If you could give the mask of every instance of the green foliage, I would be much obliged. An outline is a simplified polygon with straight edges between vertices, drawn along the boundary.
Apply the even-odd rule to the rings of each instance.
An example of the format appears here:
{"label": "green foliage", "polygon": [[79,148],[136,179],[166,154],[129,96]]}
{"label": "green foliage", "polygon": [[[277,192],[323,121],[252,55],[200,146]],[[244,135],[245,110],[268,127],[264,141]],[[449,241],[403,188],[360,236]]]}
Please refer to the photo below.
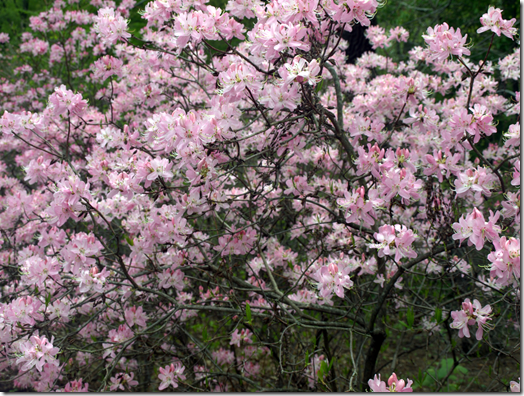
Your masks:
{"label": "green foliage", "polygon": [[131,34],[140,38],[143,36],[140,33],[143,27],[147,26],[147,21],[140,16],[140,12],[144,10],[145,6],[150,0],[138,0],[135,5],[130,11],[130,15],[128,21],[128,29]]}
{"label": "green foliage", "polygon": [[[426,46],[421,36],[426,32],[428,26],[432,27],[445,21],[450,27],[459,28],[463,34],[468,34],[468,42],[473,45],[471,59],[477,61],[483,59],[490,42],[490,33],[477,34],[476,30],[481,27],[479,18],[492,6],[497,7],[503,10],[502,16],[506,19],[517,18],[515,27],[520,28],[520,6],[516,0],[487,0],[467,1],[445,0],[402,0],[390,1],[386,0],[385,5],[378,11],[376,16],[378,24],[387,30],[397,26],[402,26],[410,32],[410,38],[409,43],[395,44],[387,51],[392,55],[399,55],[402,59],[413,46]],[[510,52],[517,47],[517,42],[504,37],[495,41],[491,53],[490,59],[497,59]]]}
{"label": "green foliage", "polygon": [[406,316],[407,324],[410,329],[413,328],[414,322],[414,312],[413,307],[410,307],[407,312]]}
{"label": "green foliage", "polygon": [[[418,377],[415,379],[414,383],[419,387],[424,387],[424,390],[436,391],[439,387],[439,383],[448,377],[447,381],[444,387],[439,390],[445,392],[455,392],[460,390],[460,386],[466,381],[466,376],[469,370],[460,364],[456,367],[453,369],[454,365],[452,357],[447,359],[442,359],[438,365],[431,367],[424,373],[419,369]],[[450,376],[449,374],[452,368],[453,372]]]}
{"label": "green foliage", "polygon": [[247,321],[250,325],[252,323],[252,319],[251,308],[249,304],[250,303],[246,303],[246,315]]}
{"label": "green foliage", "polygon": [[442,320],[442,309],[440,308],[436,308],[435,313],[435,318],[438,325]]}
{"label": "green foliage", "polygon": [[124,237],[129,245],[132,246],[134,246],[134,242],[133,242],[132,238],[131,238],[126,234],[125,233]]}
{"label": "green foliage", "polygon": [[21,32],[25,31],[29,24],[29,17],[32,16],[37,15],[41,12],[49,8],[51,2],[47,0],[0,0],[0,32],[8,33],[11,38],[18,36]]}

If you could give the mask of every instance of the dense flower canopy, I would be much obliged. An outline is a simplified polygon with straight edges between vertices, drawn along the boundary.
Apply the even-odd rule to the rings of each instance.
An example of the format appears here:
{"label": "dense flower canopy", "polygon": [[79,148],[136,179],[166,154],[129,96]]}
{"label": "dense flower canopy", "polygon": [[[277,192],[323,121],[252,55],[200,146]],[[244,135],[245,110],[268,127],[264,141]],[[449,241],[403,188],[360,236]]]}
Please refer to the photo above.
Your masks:
{"label": "dense flower canopy", "polygon": [[[9,35],[0,34],[1,61],[14,71],[0,76],[0,380],[12,380],[15,387],[40,391],[206,391],[361,390],[386,391],[441,390],[445,381],[485,344],[511,358],[518,343],[520,309],[520,93],[515,91],[520,69],[519,48],[495,61],[489,49],[483,61],[473,63],[471,39],[444,21],[426,30],[426,48],[415,47],[400,61],[387,56],[387,48],[408,42],[409,32],[401,26],[388,31],[376,25],[366,31],[375,51],[366,53],[353,65],[345,64],[342,34],[358,24],[368,27],[380,4],[375,0],[230,0],[223,11],[204,0],[152,0],[143,6],[144,28],[139,32],[130,31],[127,18],[136,1],[55,1],[50,9],[30,19],[30,30],[22,34],[20,48],[11,47]],[[384,353],[389,339],[440,339],[454,363],[438,383],[397,366],[405,381],[393,372],[400,351]],[[515,19],[504,19],[503,10],[492,7],[480,19],[478,33],[500,40],[516,39]],[[378,359],[393,361],[387,383],[380,380]],[[471,338],[468,326],[476,325],[476,343],[457,348],[456,339]],[[497,381],[511,389],[520,389],[519,382]]]}

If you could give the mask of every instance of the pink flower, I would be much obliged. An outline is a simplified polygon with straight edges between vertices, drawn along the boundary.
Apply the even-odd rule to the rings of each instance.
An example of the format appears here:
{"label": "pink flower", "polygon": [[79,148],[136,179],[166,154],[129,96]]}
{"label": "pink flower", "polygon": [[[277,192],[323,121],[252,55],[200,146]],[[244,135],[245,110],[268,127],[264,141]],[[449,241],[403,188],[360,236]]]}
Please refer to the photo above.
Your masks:
{"label": "pink flower", "polygon": [[78,379],[80,380],[74,380],[67,383],[64,389],[64,392],[89,392],[88,387],[89,384],[87,383],[83,385],[82,384],[82,378]]}
{"label": "pink flower", "polygon": [[399,42],[407,42],[407,41],[409,37],[409,32],[404,28],[400,26],[398,26],[394,28],[391,28],[389,32],[390,36],[389,40],[391,41],[393,39],[397,40]]}
{"label": "pink flower", "polygon": [[520,392],[520,378],[519,376],[518,382],[514,381],[510,381],[510,388],[511,392],[521,393]]}
{"label": "pink flower", "polygon": [[374,378],[369,380],[368,382],[368,386],[369,386],[372,392],[380,392],[382,393],[389,392],[389,390],[386,386],[385,382],[380,380],[380,374],[378,374],[378,378],[376,374],[375,374]]}
{"label": "pink flower", "polygon": [[378,274],[377,277],[373,282],[379,284],[380,284],[381,288],[383,288],[384,287],[385,279],[383,274]]}
{"label": "pink flower", "polygon": [[43,315],[39,312],[42,305],[42,302],[35,298],[34,300],[31,296],[24,296],[26,297],[21,297],[11,302],[5,309],[5,317],[7,322],[12,323],[18,323],[34,326],[36,322],[35,320],[43,320]]}
{"label": "pink flower", "polygon": [[442,184],[444,176],[447,177],[456,172],[458,168],[457,164],[461,157],[461,154],[459,153],[452,154],[449,148],[446,148],[444,155],[440,149],[438,152],[434,149],[433,155],[426,154],[425,158],[429,166],[431,167],[424,169],[424,174],[430,176],[428,175],[436,174],[438,179]]}
{"label": "pink flower", "polygon": [[285,182],[288,187],[284,192],[284,194],[301,195],[305,195],[314,191],[314,188],[308,185],[307,178],[303,176],[296,175]]}
{"label": "pink flower", "polygon": [[110,8],[104,8],[99,10],[98,11],[98,16],[94,17],[94,30],[98,35],[103,43],[107,45],[112,45],[121,39],[126,39],[132,36],[127,30],[127,22],[119,13],[115,14],[115,10]]}
{"label": "pink flower", "polygon": [[379,228],[379,232],[374,234],[375,238],[379,243],[369,245],[369,247],[379,249],[378,256],[383,257],[386,255],[390,256],[395,254],[395,260],[398,261],[403,257],[414,258],[417,256],[416,252],[411,248],[411,244],[415,241],[416,237],[412,230],[403,225],[396,225],[395,226],[389,225],[384,225]]}
{"label": "pink flower", "polygon": [[318,380],[318,374],[320,370],[323,360],[327,365],[328,361],[323,354],[319,356],[315,354],[314,357],[310,358],[310,361],[306,369],[305,375],[308,380],[309,386],[310,388],[314,388]]}
{"label": "pink flower", "polygon": [[496,241],[499,237],[499,233],[502,231],[500,227],[496,225],[496,222],[500,216],[500,212],[497,211],[495,215],[490,210],[490,216],[488,222],[486,222],[482,213],[476,208],[474,208],[473,212],[467,215],[465,219],[463,215],[459,220],[459,223],[454,223],[452,227],[457,232],[452,236],[454,240],[460,240],[461,244],[464,239],[468,239],[468,246],[475,245],[476,249],[481,250],[484,245],[486,238],[491,241]]}
{"label": "pink flower", "polygon": [[321,76],[318,76],[320,69],[318,62],[315,59],[308,63],[305,59],[299,56],[295,56],[291,64],[287,63],[278,69],[280,75],[283,79],[283,85],[288,87],[292,82],[305,83],[314,86],[321,80]]}
{"label": "pink flower", "polygon": [[148,318],[146,314],[145,314],[141,305],[137,308],[138,307],[134,306],[133,307],[126,309],[125,314],[126,323],[131,327],[135,324],[141,327],[147,327],[146,321]]}
{"label": "pink flower", "polygon": [[110,391],[117,391],[118,389],[126,391],[130,391],[130,388],[135,386],[139,384],[138,381],[134,380],[134,374],[132,371],[130,374],[124,373],[119,373],[114,376],[116,377],[111,377],[110,381],[111,381]]}
{"label": "pink flower", "polygon": [[51,305],[47,307],[50,313],[49,320],[57,319],[64,322],[69,322],[69,317],[71,310],[70,305],[65,303],[64,301],[56,300],[55,300],[52,305]]}
{"label": "pink flower", "polygon": [[43,337],[36,335],[31,337],[28,341],[23,342],[20,346],[20,351],[23,355],[16,360],[16,364],[23,364],[21,368],[22,371],[27,371],[34,367],[41,372],[43,367],[46,362],[58,367],[59,363],[55,356],[59,353],[59,348],[53,347],[54,335],[50,342],[44,335]]}
{"label": "pink flower", "polygon": [[59,263],[55,257],[46,258],[45,260],[37,256],[30,256],[23,264],[23,273],[25,281],[29,284],[34,284],[38,286],[42,286],[44,282],[48,277],[48,276],[54,279],[58,279],[57,276],[61,267]]}
{"label": "pink flower", "polygon": [[498,241],[494,241],[495,250],[488,255],[488,259],[492,264],[490,274],[491,278],[496,278],[496,282],[501,286],[507,286],[512,284],[517,288],[520,277],[520,240],[516,238],[507,238],[503,236]]}
{"label": "pink flower", "polygon": [[413,392],[413,389],[411,387],[413,381],[408,379],[408,383],[401,379],[401,380],[398,379],[395,373],[393,373],[388,380],[388,387],[385,382],[380,380],[380,374],[374,376],[374,378],[369,380],[368,383],[369,386],[373,392]]}
{"label": "pink flower", "polygon": [[170,385],[177,389],[178,385],[178,381],[182,381],[186,379],[185,375],[183,373],[185,369],[180,362],[176,362],[176,363],[169,365],[164,368],[159,368],[160,373],[158,376],[161,381],[158,389],[161,390],[165,389]]}
{"label": "pink flower", "polygon": [[82,270],[78,278],[79,282],[78,291],[81,293],[86,293],[92,290],[97,293],[101,293],[104,291],[104,287],[106,279],[109,275],[109,271],[105,268],[100,272],[96,266],[88,270]]}
{"label": "pink flower", "polygon": [[487,107],[483,105],[477,103],[470,109],[472,113],[471,124],[465,129],[469,134],[474,135],[473,143],[478,143],[481,137],[481,133],[483,133],[487,136],[489,136],[496,132],[496,127],[492,124],[493,120],[493,116]]}
{"label": "pink flower", "polygon": [[110,77],[114,75],[118,77],[121,76],[123,64],[122,60],[106,55],[94,63],[93,66],[95,73],[94,72],[95,77],[103,81]]}
{"label": "pink flower", "polygon": [[159,288],[163,288],[167,289],[173,286],[176,290],[181,291],[185,288],[184,277],[184,273],[178,269],[174,270],[169,268],[164,270],[161,274],[158,275],[159,283]]}
{"label": "pink flower", "polygon": [[52,110],[55,115],[61,115],[68,111],[72,113],[77,115],[82,116],[85,111],[87,107],[87,101],[83,99],[81,93],[75,94],[66,88],[66,86],[62,84],[60,87],[55,88],[55,92],[49,97],[49,106]]}
{"label": "pink flower", "polygon": [[476,33],[481,33],[487,31],[491,31],[500,37],[501,33],[502,34],[513,40],[513,36],[517,34],[517,29],[513,27],[513,26],[517,19],[506,20],[502,19],[502,10],[498,8],[489,7],[488,12],[483,15],[480,19],[480,21],[483,27],[479,28]]}
{"label": "pink flower", "polygon": [[516,147],[520,147],[520,124],[518,121],[517,123],[510,125],[507,133],[504,134],[504,138],[507,139],[504,145],[507,146],[511,147],[512,146]]}
{"label": "pink flower", "polygon": [[390,171],[387,170],[383,172],[381,180],[381,186],[383,187],[384,199],[390,200],[398,194],[405,200],[413,199],[417,199],[421,196],[418,192],[422,186],[422,181],[415,178],[414,174],[409,169],[394,167]]}
{"label": "pink flower", "polygon": [[154,180],[155,180],[159,177],[163,177],[165,179],[170,179],[174,176],[171,170],[173,164],[166,158],[161,158],[157,157],[150,161],[142,161],[138,163],[137,168],[137,177],[142,180],[146,179],[145,180],[144,185],[146,188],[150,186]]}
{"label": "pink flower", "polygon": [[374,218],[376,215],[373,209],[373,203],[369,200],[365,200],[365,190],[363,186],[355,189],[351,195],[348,190],[344,192],[344,198],[337,199],[337,203],[343,208],[348,210],[345,216],[348,223],[353,222],[358,224],[362,221],[366,227],[374,225]]}
{"label": "pink flower", "polygon": [[245,89],[248,88],[254,96],[259,91],[262,85],[259,81],[259,74],[254,67],[249,64],[239,63],[232,63],[226,71],[220,73],[219,76],[220,84],[221,88],[219,92],[224,95],[234,100],[244,94]]}
{"label": "pink flower", "polygon": [[459,173],[455,182],[456,191],[458,197],[465,197],[467,193],[470,189],[474,192],[476,197],[480,198],[481,193],[488,197],[491,196],[490,190],[493,189],[496,178],[492,173],[488,173],[488,170],[482,167],[475,169],[469,169],[463,173]]}
{"label": "pink flower", "polygon": [[468,297],[462,304],[462,311],[452,311],[451,316],[454,321],[449,326],[454,329],[459,329],[459,337],[461,338],[465,337],[470,338],[469,326],[473,325],[477,322],[478,328],[476,334],[476,339],[481,341],[483,333],[483,328],[487,326],[487,321],[492,319],[490,316],[492,309],[489,305],[482,307],[479,301],[475,299],[472,305]]}
{"label": "pink flower", "polygon": [[234,363],[235,359],[234,353],[232,351],[224,349],[225,348],[221,348],[217,351],[212,352],[213,359],[214,358],[217,362],[217,364],[230,366]]}
{"label": "pink flower", "polygon": [[511,182],[511,185],[515,186],[519,186],[520,184],[520,160],[517,160],[515,163],[514,167],[514,171],[512,176],[513,178]]}
{"label": "pink flower", "polygon": [[366,37],[369,39],[372,44],[373,49],[381,48],[385,48],[389,47],[390,43],[383,27],[377,26],[370,26],[365,32]]}
{"label": "pink flower", "polygon": [[250,344],[253,342],[251,338],[252,334],[248,329],[242,329],[240,333],[239,332],[237,328],[233,333],[232,336],[231,340],[230,345],[235,345],[240,348],[240,344]]}
{"label": "pink flower", "polygon": [[470,55],[470,51],[465,46],[467,39],[467,34],[463,38],[459,27],[455,32],[454,28],[450,28],[446,22],[441,25],[436,25],[434,28],[428,27],[426,34],[422,36],[429,46],[430,55],[427,59],[432,60],[443,61],[451,55],[455,55],[461,57],[464,55]]}
{"label": "pink flower", "polygon": [[333,292],[340,298],[344,298],[344,288],[349,289],[354,285],[348,274],[353,269],[349,266],[344,266],[340,269],[335,260],[328,265],[321,267],[313,277],[318,280],[318,288],[320,291],[320,295],[324,298],[331,299]]}

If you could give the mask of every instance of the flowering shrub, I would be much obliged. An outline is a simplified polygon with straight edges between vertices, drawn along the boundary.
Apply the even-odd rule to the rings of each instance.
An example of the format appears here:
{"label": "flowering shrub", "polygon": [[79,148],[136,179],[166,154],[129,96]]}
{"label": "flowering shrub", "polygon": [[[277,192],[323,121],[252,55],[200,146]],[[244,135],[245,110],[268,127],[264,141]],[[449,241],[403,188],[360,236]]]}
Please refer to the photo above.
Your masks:
{"label": "flowering shrub", "polygon": [[[15,387],[40,391],[426,391],[422,370],[449,356],[453,366],[440,376],[435,391],[453,379],[453,369],[466,367],[471,359],[493,360],[490,352],[497,351],[496,381],[488,390],[519,390],[517,369],[503,374],[499,360],[513,361],[520,341],[520,93],[515,90],[520,70],[518,50],[495,60],[490,47],[479,64],[468,58],[481,38],[463,36],[459,27],[450,27],[446,22],[427,28],[426,48],[414,47],[403,60],[381,55],[388,47],[409,41],[409,31],[375,26],[366,31],[376,53],[365,53],[355,65],[346,65],[342,33],[357,24],[367,26],[380,4],[375,0],[336,1],[229,1],[223,11],[204,0],[152,0],[141,6],[146,25],[141,31],[130,31],[127,19],[135,0],[55,1],[51,8],[32,19],[18,49],[11,46],[9,35],[0,34],[0,381],[11,381]],[[492,6],[480,19],[478,34],[516,40],[516,21]],[[432,352],[410,369],[407,357],[431,344]],[[468,326],[477,325],[474,344]]]}

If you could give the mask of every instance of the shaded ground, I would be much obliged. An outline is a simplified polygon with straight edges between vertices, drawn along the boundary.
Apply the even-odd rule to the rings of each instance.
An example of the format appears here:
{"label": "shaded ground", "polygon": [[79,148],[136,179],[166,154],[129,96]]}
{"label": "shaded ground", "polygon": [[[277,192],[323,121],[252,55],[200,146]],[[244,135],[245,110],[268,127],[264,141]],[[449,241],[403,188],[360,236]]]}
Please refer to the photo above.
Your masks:
{"label": "shaded ground", "polygon": [[[517,381],[520,374],[520,348],[509,357],[483,344],[478,350],[466,359],[462,360],[460,364],[464,369],[456,370],[447,382],[447,386],[442,387],[439,391],[478,392],[505,392],[509,390],[508,385],[510,381]],[[448,346],[432,342],[432,336],[426,345],[413,344],[400,350],[395,363],[393,362],[396,345],[391,345],[379,359],[377,366],[378,371],[382,376],[382,380],[386,380],[393,371],[397,373],[399,378],[420,379],[426,374],[426,379],[423,386],[417,386],[414,392],[435,392],[439,388],[438,380],[444,378],[450,370],[453,358]],[[472,349],[473,343],[469,340],[462,340],[456,347],[466,350]],[[464,354],[457,351],[457,358],[461,359]],[[446,367],[446,358],[450,366]]]}

